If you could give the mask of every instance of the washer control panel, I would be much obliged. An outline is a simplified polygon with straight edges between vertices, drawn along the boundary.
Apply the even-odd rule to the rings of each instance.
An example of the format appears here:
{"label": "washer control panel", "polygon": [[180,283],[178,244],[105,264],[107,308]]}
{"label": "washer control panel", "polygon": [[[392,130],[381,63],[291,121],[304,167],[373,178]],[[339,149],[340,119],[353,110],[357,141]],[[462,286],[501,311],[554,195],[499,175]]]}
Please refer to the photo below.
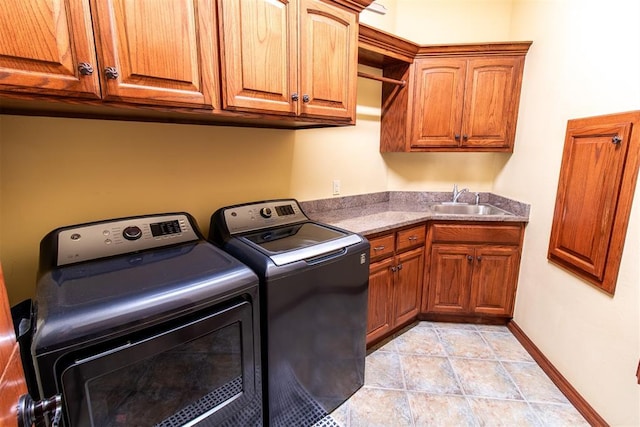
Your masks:
{"label": "washer control panel", "polygon": [[224,220],[231,235],[267,228],[271,228],[300,222],[308,220],[295,199],[282,199],[251,203],[230,207],[224,209]]}
{"label": "washer control panel", "polygon": [[105,221],[74,227],[63,228],[58,231],[57,258],[57,265],[61,266],[78,262],[113,256],[192,241],[200,240],[186,214],[165,214]]}

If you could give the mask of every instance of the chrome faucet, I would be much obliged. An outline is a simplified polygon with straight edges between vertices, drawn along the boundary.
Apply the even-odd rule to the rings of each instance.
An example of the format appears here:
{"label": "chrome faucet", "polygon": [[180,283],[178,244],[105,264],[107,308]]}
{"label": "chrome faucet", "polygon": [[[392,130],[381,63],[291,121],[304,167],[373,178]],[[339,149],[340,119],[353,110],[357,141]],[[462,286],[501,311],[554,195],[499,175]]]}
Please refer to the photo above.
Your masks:
{"label": "chrome faucet", "polygon": [[454,184],[453,195],[453,203],[458,203],[458,200],[461,194],[468,191],[468,188],[465,188],[459,191],[458,192],[458,188],[457,184]]}

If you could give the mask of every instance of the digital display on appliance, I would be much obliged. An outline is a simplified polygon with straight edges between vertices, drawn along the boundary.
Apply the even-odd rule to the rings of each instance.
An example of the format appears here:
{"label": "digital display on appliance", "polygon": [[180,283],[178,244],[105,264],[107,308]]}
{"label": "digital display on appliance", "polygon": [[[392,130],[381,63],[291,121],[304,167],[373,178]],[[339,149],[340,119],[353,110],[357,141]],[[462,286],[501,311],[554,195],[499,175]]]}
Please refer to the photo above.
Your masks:
{"label": "digital display on appliance", "polygon": [[278,215],[279,216],[292,215],[295,213],[292,206],[290,205],[282,205],[280,206],[276,206],[275,208]]}
{"label": "digital display on appliance", "polygon": [[181,233],[181,229],[178,220],[173,220],[171,221],[167,221],[156,223],[150,224],[151,233],[155,237]]}

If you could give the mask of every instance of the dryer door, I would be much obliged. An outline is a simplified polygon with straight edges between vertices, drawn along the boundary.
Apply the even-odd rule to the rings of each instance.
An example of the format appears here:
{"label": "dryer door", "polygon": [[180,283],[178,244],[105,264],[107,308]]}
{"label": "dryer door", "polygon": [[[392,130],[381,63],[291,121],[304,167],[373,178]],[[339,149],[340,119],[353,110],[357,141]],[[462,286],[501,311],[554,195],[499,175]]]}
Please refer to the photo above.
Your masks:
{"label": "dryer door", "polygon": [[[66,409],[67,423],[71,426],[119,426],[156,425],[163,426],[194,425],[201,421],[217,424],[230,418],[255,413],[261,416],[259,378],[256,372],[256,356],[253,337],[253,319],[251,305],[248,301],[237,301],[232,304],[155,327],[148,330],[64,356],[60,377]],[[239,414],[245,406],[245,414]]]}

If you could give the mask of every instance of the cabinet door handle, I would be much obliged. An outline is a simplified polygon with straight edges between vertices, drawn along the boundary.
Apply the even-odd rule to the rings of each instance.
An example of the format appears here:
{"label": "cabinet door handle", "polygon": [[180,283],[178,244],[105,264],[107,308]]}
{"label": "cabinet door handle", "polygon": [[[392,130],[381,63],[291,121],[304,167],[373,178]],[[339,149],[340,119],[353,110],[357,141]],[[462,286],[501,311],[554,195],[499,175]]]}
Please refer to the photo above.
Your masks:
{"label": "cabinet door handle", "polygon": [[78,70],[80,74],[85,76],[93,74],[94,70],[90,63],[82,62],[78,64]]}
{"label": "cabinet door handle", "polygon": [[392,266],[391,269],[392,272],[396,272],[397,271],[397,267],[396,266]]}
{"label": "cabinet door handle", "polygon": [[119,74],[116,68],[114,67],[106,67],[104,71],[107,79],[115,80],[116,79],[119,77]]}
{"label": "cabinet door handle", "polygon": [[379,245],[381,246],[377,246],[373,248],[375,252],[376,251],[380,251],[385,249],[385,246],[383,245]]}
{"label": "cabinet door handle", "polygon": [[615,144],[620,144],[622,141],[621,137],[619,135],[615,135],[612,139],[612,143]]}
{"label": "cabinet door handle", "polygon": [[303,97],[303,103],[309,103],[310,101],[310,96],[306,94],[304,94]]}
{"label": "cabinet door handle", "polygon": [[292,101],[293,101],[297,102],[299,99],[299,94],[297,93],[293,93],[291,96]]}
{"label": "cabinet door handle", "polygon": [[460,134],[455,134],[454,137],[455,141],[460,141]]}
{"label": "cabinet door handle", "polygon": [[478,256],[477,259],[478,262],[481,262],[482,260],[482,256]]}
{"label": "cabinet door handle", "polygon": [[464,134],[462,137],[464,141],[467,141],[468,139],[468,135]]}
{"label": "cabinet door handle", "polygon": [[402,269],[403,265],[401,264],[400,263],[397,267],[397,269],[398,271]]}
{"label": "cabinet door handle", "polygon": [[467,255],[467,260],[470,262],[474,261],[473,260],[473,256],[469,255]]}

